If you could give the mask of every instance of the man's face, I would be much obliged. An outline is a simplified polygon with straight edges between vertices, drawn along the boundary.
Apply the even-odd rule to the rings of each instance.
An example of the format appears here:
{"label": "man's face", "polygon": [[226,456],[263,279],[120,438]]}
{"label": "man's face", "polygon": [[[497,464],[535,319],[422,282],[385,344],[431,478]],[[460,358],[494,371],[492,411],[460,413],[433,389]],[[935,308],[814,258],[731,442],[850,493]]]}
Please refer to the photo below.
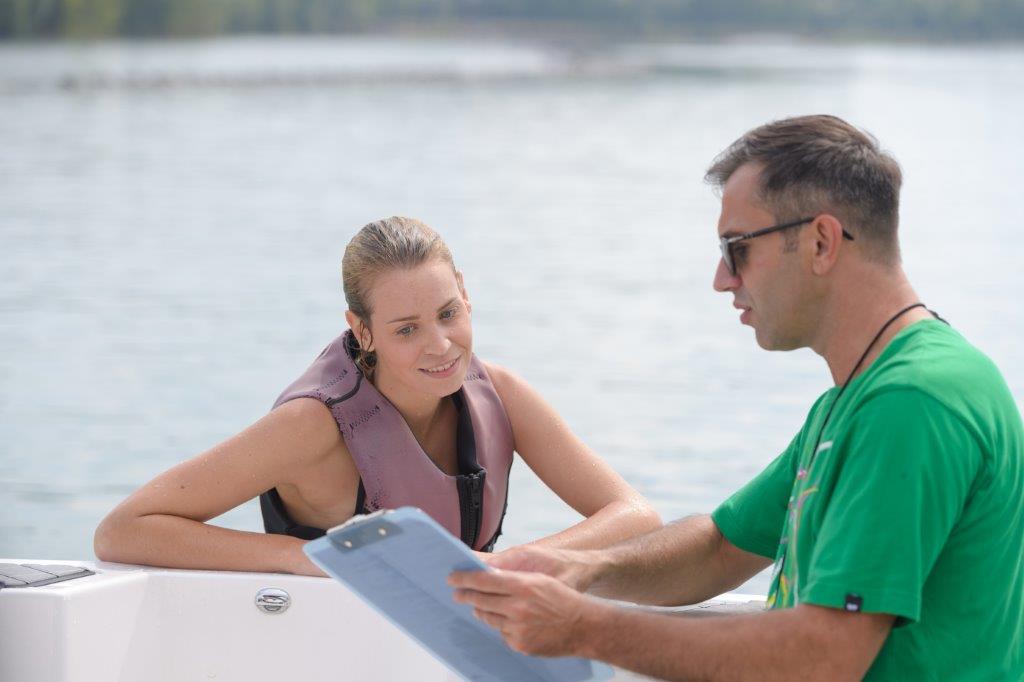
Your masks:
{"label": "man's face", "polygon": [[[733,305],[742,311],[739,322],[753,327],[758,345],[767,350],[790,350],[808,345],[805,331],[807,306],[811,283],[803,271],[799,235],[784,235],[785,230],[734,243],[732,248],[737,274],[733,276],[720,258],[713,282],[716,291],[733,293]],[[718,236],[735,236],[776,224],[778,217],[769,212],[758,199],[760,168],[757,164],[746,164],[735,171],[723,187],[722,207],[718,225]]]}

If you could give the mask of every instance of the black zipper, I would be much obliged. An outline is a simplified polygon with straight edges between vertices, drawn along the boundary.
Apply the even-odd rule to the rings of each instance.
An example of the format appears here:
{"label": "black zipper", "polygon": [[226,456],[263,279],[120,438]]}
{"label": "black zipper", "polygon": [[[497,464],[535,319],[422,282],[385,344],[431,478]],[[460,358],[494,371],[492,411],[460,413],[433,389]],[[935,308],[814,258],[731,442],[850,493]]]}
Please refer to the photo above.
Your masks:
{"label": "black zipper", "polygon": [[467,546],[474,548],[480,533],[482,522],[482,509],[483,493],[486,471],[482,469],[473,474],[459,475],[456,480],[460,509],[460,537]]}

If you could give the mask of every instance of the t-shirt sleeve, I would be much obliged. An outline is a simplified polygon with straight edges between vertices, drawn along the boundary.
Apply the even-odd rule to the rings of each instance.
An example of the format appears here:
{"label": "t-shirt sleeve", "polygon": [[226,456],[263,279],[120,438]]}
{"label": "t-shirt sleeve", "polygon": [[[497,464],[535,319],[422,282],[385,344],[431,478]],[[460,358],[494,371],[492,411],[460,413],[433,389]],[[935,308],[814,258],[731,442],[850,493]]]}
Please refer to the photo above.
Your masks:
{"label": "t-shirt sleeve", "polygon": [[982,459],[980,447],[968,429],[948,408],[924,393],[910,389],[887,392],[869,399],[852,418],[842,441],[836,441],[831,451],[823,451],[818,457],[841,457],[819,533],[797,596],[802,603],[896,615],[900,624],[920,618],[921,596],[926,580],[965,505]]}
{"label": "t-shirt sleeve", "polygon": [[712,519],[727,540],[742,550],[770,558],[776,556],[785,518],[786,509],[793,485],[801,437],[799,433],[786,450],[753,479],[722,503],[712,514]]}

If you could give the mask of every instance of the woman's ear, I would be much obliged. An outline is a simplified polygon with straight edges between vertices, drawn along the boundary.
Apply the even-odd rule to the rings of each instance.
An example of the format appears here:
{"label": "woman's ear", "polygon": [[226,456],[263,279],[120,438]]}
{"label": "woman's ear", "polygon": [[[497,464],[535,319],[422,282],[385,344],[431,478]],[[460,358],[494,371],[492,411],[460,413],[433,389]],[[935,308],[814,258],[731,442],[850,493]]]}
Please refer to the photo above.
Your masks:
{"label": "woman's ear", "polygon": [[460,294],[466,306],[468,312],[472,312],[472,305],[465,289],[463,275],[461,271],[455,269],[455,276]]}
{"label": "woman's ear", "polygon": [[346,310],[345,315],[347,323],[358,341],[360,346],[363,350],[368,352],[372,351],[372,335],[369,330],[368,326],[364,323],[360,317],[350,310]]}

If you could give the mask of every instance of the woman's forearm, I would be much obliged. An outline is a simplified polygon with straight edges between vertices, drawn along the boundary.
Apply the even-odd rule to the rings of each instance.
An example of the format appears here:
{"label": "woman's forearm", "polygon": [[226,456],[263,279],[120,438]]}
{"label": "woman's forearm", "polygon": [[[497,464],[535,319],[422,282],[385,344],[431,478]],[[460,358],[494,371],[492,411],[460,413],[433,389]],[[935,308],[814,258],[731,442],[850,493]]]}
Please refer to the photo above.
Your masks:
{"label": "woman's forearm", "polygon": [[537,540],[529,544],[565,549],[586,549],[603,548],[652,531],[662,526],[662,522],[658,514],[652,507],[642,500],[615,500],[582,521],[564,530]]}
{"label": "woman's forearm", "polygon": [[301,551],[302,540],[289,536],[232,530],[177,516],[162,514],[151,514],[129,518],[107,517],[96,531],[93,548],[99,560],[115,562],[159,566],[174,568],[295,573],[311,575],[323,575]]}

